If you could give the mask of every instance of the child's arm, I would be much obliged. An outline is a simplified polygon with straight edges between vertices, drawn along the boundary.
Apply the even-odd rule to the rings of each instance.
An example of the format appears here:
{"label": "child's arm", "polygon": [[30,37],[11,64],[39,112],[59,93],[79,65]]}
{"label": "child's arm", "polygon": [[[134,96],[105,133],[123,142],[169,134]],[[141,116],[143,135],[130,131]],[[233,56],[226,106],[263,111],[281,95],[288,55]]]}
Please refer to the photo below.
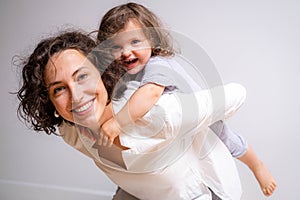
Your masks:
{"label": "child's arm", "polygon": [[152,83],[149,83],[137,89],[125,105],[116,115],[116,116],[110,119],[103,124],[101,128],[104,135],[108,137],[110,146],[113,142],[115,137],[116,137],[121,133],[121,129],[127,125],[133,123],[147,113],[158,100],[161,96],[163,92],[165,87],[163,86]]}
{"label": "child's arm", "polygon": [[152,83],[148,83],[136,90],[129,100],[125,105],[117,114],[115,117],[121,127],[123,127],[135,121],[140,118],[147,113],[158,100],[161,96],[165,88],[164,86],[159,85]]}

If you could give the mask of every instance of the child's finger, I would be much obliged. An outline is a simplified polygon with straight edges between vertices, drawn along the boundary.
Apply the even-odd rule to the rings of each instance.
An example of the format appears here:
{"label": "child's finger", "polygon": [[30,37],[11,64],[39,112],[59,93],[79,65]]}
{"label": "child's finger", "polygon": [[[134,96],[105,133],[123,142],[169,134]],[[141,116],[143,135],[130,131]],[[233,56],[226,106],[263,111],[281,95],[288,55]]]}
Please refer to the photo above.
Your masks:
{"label": "child's finger", "polygon": [[103,140],[104,136],[102,132],[100,132],[99,137],[97,143],[98,145],[102,145],[103,144]]}
{"label": "child's finger", "polygon": [[102,145],[105,146],[107,146],[108,142],[108,136],[103,136],[103,141]]}
{"label": "child's finger", "polygon": [[96,138],[92,135],[88,129],[81,126],[78,126],[80,133],[81,134],[84,136],[89,138],[90,140],[95,141],[96,141]]}
{"label": "child's finger", "polygon": [[114,138],[110,138],[108,142],[108,147],[111,147],[113,144]]}

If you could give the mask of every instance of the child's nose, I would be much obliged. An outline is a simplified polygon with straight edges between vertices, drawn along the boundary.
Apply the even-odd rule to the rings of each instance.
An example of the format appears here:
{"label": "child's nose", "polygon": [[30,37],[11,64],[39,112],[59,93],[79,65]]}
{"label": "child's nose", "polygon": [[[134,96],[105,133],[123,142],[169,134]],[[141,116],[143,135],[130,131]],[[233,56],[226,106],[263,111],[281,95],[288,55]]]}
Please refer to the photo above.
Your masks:
{"label": "child's nose", "polygon": [[129,57],[131,54],[131,49],[129,48],[124,48],[122,52],[122,56],[125,57]]}

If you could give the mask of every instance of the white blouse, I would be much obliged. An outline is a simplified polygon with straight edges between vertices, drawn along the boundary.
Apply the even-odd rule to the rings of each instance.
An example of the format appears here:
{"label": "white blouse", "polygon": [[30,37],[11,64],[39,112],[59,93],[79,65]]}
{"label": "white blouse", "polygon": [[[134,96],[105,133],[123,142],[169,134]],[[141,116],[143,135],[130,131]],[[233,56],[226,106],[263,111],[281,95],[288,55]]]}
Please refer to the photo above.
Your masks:
{"label": "white blouse", "polygon": [[[218,120],[227,118],[234,114],[243,103],[246,96],[245,90],[241,85],[234,83],[208,90],[204,90],[191,94],[164,94],[150,111],[134,126],[128,126],[119,137],[122,145],[130,149],[122,151],[115,146],[109,148],[95,147],[94,142],[80,133],[76,127],[64,123],[59,128],[65,142],[92,158],[100,169],[118,186],[140,199],[147,200],[211,199],[211,190],[222,199],[238,200],[241,196],[241,185],[235,163],[227,148],[211,130],[207,127]],[[128,88],[123,98],[119,101],[114,103],[116,112],[123,106],[138,86],[137,82],[133,81],[128,84]]]}

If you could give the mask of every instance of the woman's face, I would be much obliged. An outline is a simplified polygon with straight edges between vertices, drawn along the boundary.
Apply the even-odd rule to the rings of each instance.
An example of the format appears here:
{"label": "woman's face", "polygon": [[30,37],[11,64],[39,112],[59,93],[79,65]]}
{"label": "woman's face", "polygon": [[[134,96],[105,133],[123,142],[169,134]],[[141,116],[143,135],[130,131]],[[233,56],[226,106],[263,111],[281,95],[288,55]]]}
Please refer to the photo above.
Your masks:
{"label": "woman's face", "polygon": [[106,105],[107,99],[107,92],[102,82],[100,74],[93,64],[86,59],[86,57],[77,50],[70,49],[54,55],[49,61],[46,66],[45,74],[45,81],[49,92],[49,96],[58,113],[65,119],[80,125],[92,128],[98,125]]}

